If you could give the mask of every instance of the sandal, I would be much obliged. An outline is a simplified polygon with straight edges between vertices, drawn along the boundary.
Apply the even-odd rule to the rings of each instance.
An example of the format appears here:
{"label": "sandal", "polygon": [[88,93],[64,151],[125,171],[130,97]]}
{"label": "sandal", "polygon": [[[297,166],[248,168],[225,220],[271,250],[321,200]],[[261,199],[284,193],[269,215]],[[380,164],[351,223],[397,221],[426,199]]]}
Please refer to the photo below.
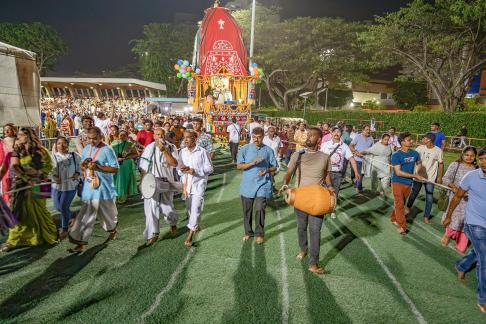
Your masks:
{"label": "sandal", "polygon": [[297,260],[302,261],[307,255],[307,253],[305,252],[300,252],[296,257]]}
{"label": "sandal", "polygon": [[84,246],[82,245],[78,245],[73,248],[69,248],[67,251],[70,253],[80,253],[84,252]]}

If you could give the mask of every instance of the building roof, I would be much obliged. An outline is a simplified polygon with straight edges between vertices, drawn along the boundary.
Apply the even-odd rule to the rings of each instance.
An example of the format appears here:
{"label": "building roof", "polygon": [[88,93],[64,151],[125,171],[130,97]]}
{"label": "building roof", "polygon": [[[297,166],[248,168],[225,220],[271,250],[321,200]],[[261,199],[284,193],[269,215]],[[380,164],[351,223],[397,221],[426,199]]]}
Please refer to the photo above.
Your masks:
{"label": "building roof", "polygon": [[179,103],[185,103],[187,104],[188,99],[186,98],[173,98],[155,97],[147,97],[146,96],[145,101],[150,102],[160,102]]}
{"label": "building roof", "polygon": [[17,57],[33,60],[35,60],[36,56],[36,53],[17,47],[14,46],[6,43],[0,42],[0,53],[2,53],[6,55],[11,55]]}
{"label": "building roof", "polygon": [[92,78],[70,77],[41,77],[41,82],[66,83],[71,83],[83,85],[96,84],[111,85],[115,86],[126,85],[137,85],[159,90],[166,91],[167,89],[165,84],[158,83],[136,79],[130,78],[104,78],[98,77]]}

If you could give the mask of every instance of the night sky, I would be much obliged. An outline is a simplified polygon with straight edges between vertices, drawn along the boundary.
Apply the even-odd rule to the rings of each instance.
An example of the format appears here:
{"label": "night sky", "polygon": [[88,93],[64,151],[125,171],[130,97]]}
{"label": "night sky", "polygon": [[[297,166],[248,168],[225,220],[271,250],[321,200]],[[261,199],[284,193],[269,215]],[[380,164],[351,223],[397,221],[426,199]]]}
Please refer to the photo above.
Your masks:
{"label": "night sky", "polygon": [[[88,73],[99,74],[103,70],[111,69],[135,62],[134,56],[130,50],[129,40],[140,37],[145,24],[157,22],[173,22],[175,13],[188,13],[197,15],[202,19],[204,10],[212,4],[214,0],[47,0],[0,0],[0,21],[11,22],[27,22],[40,21],[51,25],[60,33],[68,48],[68,54],[60,59],[55,72],[49,74],[68,76],[76,71]],[[370,19],[375,15],[396,10],[410,1],[404,0],[263,0],[262,3],[277,3],[282,9],[283,17],[306,16],[323,16],[342,17],[352,20],[359,20]],[[222,1],[223,5],[229,1]]]}

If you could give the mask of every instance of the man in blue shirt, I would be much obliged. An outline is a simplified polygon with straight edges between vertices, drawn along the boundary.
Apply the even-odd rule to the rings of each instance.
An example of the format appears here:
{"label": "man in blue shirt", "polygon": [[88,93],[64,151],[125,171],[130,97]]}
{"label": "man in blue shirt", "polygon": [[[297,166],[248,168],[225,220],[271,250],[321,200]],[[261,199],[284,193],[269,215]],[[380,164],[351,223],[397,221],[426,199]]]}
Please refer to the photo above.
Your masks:
{"label": "man in blue shirt", "polygon": [[[373,138],[370,134],[370,125],[365,125],[361,133],[357,135],[352,141],[349,147],[355,156],[354,158],[357,163],[357,168],[361,175],[363,174],[363,159],[358,155],[362,152],[368,149],[373,146],[374,142]],[[358,193],[363,193],[363,188],[362,183],[363,179],[362,177],[357,177],[356,179],[355,186]],[[352,173],[352,178],[354,181],[354,170]]]}
{"label": "man in blue shirt", "polygon": [[407,234],[405,202],[411,191],[413,183],[413,180],[425,182],[425,178],[417,174],[421,167],[421,162],[419,153],[411,149],[413,142],[410,133],[406,132],[399,135],[398,140],[401,146],[400,150],[393,153],[391,160],[393,168],[391,183],[394,200],[394,208],[391,214],[391,222],[398,227],[398,232],[403,235]]}
{"label": "man in blue shirt", "polygon": [[102,142],[102,131],[97,127],[90,127],[87,132],[88,145],[83,149],[81,157],[82,162],[81,164],[85,172],[82,196],[83,204],[69,232],[69,239],[76,246],[68,251],[72,253],[78,253],[83,252],[93,231],[98,214],[101,219],[101,224],[104,230],[110,233],[108,240],[115,240],[117,233],[117,208],[115,203],[116,191],[114,186],[113,175],[118,172],[119,166],[116,154],[111,147]]}
{"label": "man in blue shirt", "polygon": [[435,136],[434,145],[441,149],[444,149],[446,145],[446,138],[445,134],[441,131],[440,130],[440,124],[436,122],[435,122],[431,124],[431,132],[435,134]]}
{"label": "man in blue shirt", "polygon": [[452,213],[463,198],[468,197],[465,213],[464,228],[464,232],[472,243],[473,247],[468,254],[456,263],[456,267],[459,279],[464,280],[466,272],[470,271],[476,263],[477,269],[476,273],[478,284],[477,296],[478,300],[478,306],[483,313],[486,313],[486,193],[486,147],[483,147],[478,153],[480,168],[466,174],[462,180],[459,187],[451,201],[445,218],[442,223],[446,228],[451,222]]}
{"label": "man in blue shirt", "polygon": [[[244,217],[244,224],[245,234],[243,238],[244,241],[249,240],[251,236],[256,236],[256,243],[261,245],[264,241],[264,228],[266,199],[272,197],[272,191],[273,187],[272,180],[272,173],[276,171],[278,164],[272,148],[263,144],[264,132],[262,127],[257,127],[252,130],[252,143],[246,145],[238,152],[237,163],[237,169],[243,171],[243,175],[240,187],[240,193],[242,202]],[[252,227],[253,206],[255,203],[255,232]]]}

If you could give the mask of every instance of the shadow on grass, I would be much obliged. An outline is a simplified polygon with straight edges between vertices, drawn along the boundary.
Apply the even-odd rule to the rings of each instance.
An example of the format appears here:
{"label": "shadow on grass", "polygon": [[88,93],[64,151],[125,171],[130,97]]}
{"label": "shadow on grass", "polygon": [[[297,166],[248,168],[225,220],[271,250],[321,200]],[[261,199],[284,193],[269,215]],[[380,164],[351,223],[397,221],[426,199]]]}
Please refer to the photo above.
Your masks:
{"label": "shadow on grass", "polygon": [[107,247],[107,244],[102,243],[87,250],[83,253],[79,255],[74,254],[66,257],[60,258],[55,261],[41,274],[33,279],[20,289],[12,296],[5,300],[0,306],[0,319],[8,319],[19,315],[33,308],[43,300],[49,296],[61,290],[67,283],[71,279],[87,265],[91,262],[98,253]]}
{"label": "shadow on grass", "polygon": [[13,251],[0,258],[0,264],[1,262],[0,271],[0,276],[5,275],[9,273],[17,271],[30,264],[40,259],[46,255],[48,250],[53,247],[48,245],[44,245],[42,246],[25,248]]}
{"label": "shadow on grass", "polygon": [[305,290],[307,294],[307,305],[312,305],[307,309],[311,323],[351,323],[352,321],[336,302],[331,292],[326,286],[325,282],[318,276],[308,271],[308,263],[302,263],[302,270],[305,286]]}
{"label": "shadow on grass", "polygon": [[256,246],[250,242],[245,242],[242,246],[238,268],[233,277],[235,294],[234,308],[223,315],[221,323],[277,323],[282,321],[282,312],[280,302],[280,298],[279,287],[275,279],[267,271],[264,245]]}

